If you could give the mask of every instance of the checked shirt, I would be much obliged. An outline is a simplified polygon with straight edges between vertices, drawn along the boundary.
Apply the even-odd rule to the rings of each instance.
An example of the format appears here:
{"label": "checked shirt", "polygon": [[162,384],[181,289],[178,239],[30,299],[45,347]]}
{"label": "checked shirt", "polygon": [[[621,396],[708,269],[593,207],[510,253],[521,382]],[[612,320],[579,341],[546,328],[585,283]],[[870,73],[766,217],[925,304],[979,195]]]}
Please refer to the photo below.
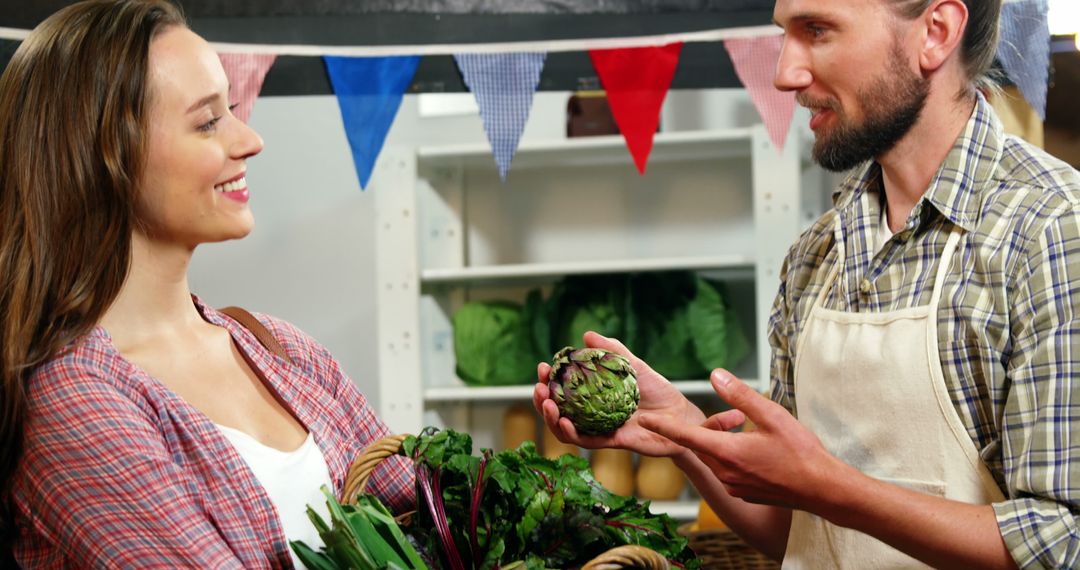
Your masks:
{"label": "checked shirt", "polygon": [[[855,170],[834,194],[834,206],[810,227],[791,248],[782,269],[780,288],[770,318],[772,398],[798,416],[798,399],[793,378],[797,341],[826,275],[822,269],[834,265],[838,240],[845,240],[846,260],[824,308],[850,312],[880,312],[929,304],[935,272],[950,229],[958,225],[964,232],[945,282],[938,314],[939,354],[952,404],[1008,500],[993,506],[1004,541],[1020,566],[1080,568],[1080,405],[1080,173],[1016,137],[1007,136],[989,104],[980,95],[968,123],[904,227],[877,251],[873,246],[881,214],[881,169],[874,161]],[[835,232],[835,218],[840,217],[841,230]]]}
{"label": "checked shirt", "polygon": [[[273,504],[241,456],[210,419],[117,353],[106,330],[98,326],[66,353],[35,371],[27,387],[30,403],[26,450],[15,476],[14,496],[21,533],[15,546],[16,559],[27,568],[287,568],[292,566],[285,537]],[[326,349],[290,324],[264,315],[256,315],[291,356],[292,365],[268,351],[245,327],[194,299],[205,320],[228,330],[237,346],[312,435],[325,457],[339,498],[349,464],[364,448],[389,431]],[[381,462],[366,488],[395,511],[411,510],[414,502],[413,477],[409,460],[395,456]]]}

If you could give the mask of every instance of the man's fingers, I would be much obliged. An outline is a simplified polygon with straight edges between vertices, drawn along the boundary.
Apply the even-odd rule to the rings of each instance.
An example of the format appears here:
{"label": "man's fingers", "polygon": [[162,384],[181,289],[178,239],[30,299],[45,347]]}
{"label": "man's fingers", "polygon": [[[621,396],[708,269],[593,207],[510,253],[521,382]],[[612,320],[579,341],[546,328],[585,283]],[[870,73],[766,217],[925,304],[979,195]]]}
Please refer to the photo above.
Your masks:
{"label": "man's fingers", "polygon": [[551,367],[548,363],[544,362],[539,362],[537,368],[537,374],[538,382],[545,384],[549,381]]}
{"label": "man's fingers", "polygon": [[752,421],[760,427],[770,427],[776,415],[778,405],[760,394],[726,370],[718,368],[712,371],[710,378],[711,384],[718,395],[734,408],[741,411]]}
{"label": "man's fingers", "polygon": [[539,383],[534,386],[534,391],[532,395],[532,400],[534,407],[538,413],[542,413],[542,408],[544,401],[550,399],[550,394],[548,385]]}
{"label": "man's fingers", "polygon": [[593,348],[601,348],[621,355],[627,357],[633,367],[639,374],[647,370],[652,370],[645,362],[636,356],[621,342],[618,339],[606,337],[594,331],[587,331],[582,338],[587,346]]}
{"label": "man's fingers", "polygon": [[680,445],[694,451],[698,451],[712,455],[718,455],[722,454],[721,450],[730,434],[687,423],[661,414],[642,414],[637,421],[644,428],[659,434]]}
{"label": "man's fingers", "polygon": [[545,422],[552,431],[557,434],[558,422],[560,416],[558,408],[553,400],[547,399],[542,402],[540,410]]}
{"label": "man's fingers", "polygon": [[742,411],[734,409],[713,415],[706,419],[702,425],[707,428],[719,431],[729,431],[745,423],[746,417]]}
{"label": "man's fingers", "polygon": [[538,382],[534,388],[533,397],[533,401],[534,407],[538,412],[542,413],[542,406],[544,401],[550,398],[550,391],[547,384],[549,375],[550,367],[547,363],[540,362],[537,367],[537,376]]}

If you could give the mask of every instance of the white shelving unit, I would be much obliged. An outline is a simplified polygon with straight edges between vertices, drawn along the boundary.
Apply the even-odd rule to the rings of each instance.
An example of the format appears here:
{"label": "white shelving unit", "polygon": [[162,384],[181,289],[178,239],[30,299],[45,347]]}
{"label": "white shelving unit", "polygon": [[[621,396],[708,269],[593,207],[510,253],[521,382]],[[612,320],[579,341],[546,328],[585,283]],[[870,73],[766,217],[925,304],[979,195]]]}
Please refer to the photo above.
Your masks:
{"label": "white shelving unit", "polygon": [[[467,300],[523,297],[526,288],[546,285],[566,275],[687,269],[743,284],[747,297],[736,302],[754,336],[754,354],[742,376],[761,389],[768,378],[767,320],[784,254],[802,228],[800,139],[793,134],[780,154],[760,126],[728,130],[658,133],[645,176],[639,176],[621,136],[521,142],[506,183],[499,181],[488,144],[385,148],[371,185],[376,205],[376,267],[381,415],[394,430],[414,432],[431,423],[471,432],[476,446],[500,448],[501,413],[507,403],[530,401],[532,386],[468,387],[454,373],[451,316]],[[654,504],[654,508],[684,519],[696,516],[696,499]],[[686,394],[706,398],[713,392],[704,378],[677,383]]]}

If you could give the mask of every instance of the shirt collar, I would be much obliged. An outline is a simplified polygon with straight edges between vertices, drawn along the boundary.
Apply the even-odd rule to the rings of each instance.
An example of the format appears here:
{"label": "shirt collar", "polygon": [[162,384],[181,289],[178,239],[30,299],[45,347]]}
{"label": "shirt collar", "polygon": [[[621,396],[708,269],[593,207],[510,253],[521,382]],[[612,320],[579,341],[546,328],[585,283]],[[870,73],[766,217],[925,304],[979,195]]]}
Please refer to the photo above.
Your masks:
{"label": "shirt collar", "polygon": [[[975,107],[965,127],[933,178],[926,192],[911,214],[908,225],[920,225],[923,212],[927,203],[951,221],[967,231],[971,231],[978,220],[981,201],[976,196],[992,177],[1001,156],[1005,139],[1004,129],[989,103],[978,92]],[[834,206],[839,210],[847,207],[869,189],[876,188],[881,176],[881,166],[875,161],[870,161],[856,168],[833,193]]]}

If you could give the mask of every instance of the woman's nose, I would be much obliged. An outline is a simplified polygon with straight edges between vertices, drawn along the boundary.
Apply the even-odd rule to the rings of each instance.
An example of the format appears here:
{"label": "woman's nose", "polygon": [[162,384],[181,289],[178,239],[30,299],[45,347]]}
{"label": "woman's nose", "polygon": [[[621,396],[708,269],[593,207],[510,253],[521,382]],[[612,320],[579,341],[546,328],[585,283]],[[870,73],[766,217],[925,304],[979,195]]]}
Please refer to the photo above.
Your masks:
{"label": "woman's nose", "polygon": [[236,139],[233,145],[232,154],[234,158],[241,159],[246,159],[259,153],[263,148],[264,144],[262,139],[255,130],[250,127],[243,121],[236,119],[236,123],[238,127]]}

